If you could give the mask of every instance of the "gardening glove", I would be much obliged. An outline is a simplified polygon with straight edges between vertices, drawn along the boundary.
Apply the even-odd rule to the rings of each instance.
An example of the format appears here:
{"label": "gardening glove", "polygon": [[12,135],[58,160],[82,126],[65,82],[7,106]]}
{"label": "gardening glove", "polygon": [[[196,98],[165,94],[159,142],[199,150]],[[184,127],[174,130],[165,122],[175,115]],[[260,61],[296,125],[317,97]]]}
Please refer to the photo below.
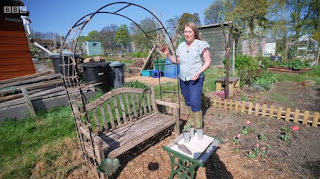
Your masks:
{"label": "gardening glove", "polygon": [[194,124],[195,124],[197,128],[203,128],[203,123],[202,114],[202,110],[195,112],[193,112],[194,116]]}

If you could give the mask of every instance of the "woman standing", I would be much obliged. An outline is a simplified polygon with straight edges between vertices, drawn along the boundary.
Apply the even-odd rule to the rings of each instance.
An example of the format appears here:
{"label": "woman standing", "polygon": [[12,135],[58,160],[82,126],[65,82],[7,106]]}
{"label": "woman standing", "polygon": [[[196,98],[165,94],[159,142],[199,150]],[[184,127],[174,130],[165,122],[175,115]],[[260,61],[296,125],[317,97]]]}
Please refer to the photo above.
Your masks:
{"label": "woman standing", "polygon": [[180,81],[181,91],[185,99],[185,103],[188,107],[192,119],[189,118],[187,125],[192,125],[202,129],[203,125],[201,105],[201,96],[202,92],[203,84],[205,77],[203,72],[210,66],[211,62],[210,51],[209,52],[210,45],[205,41],[201,40],[197,26],[193,22],[189,22],[185,24],[184,33],[185,41],[180,44],[179,45],[176,52],[176,56],[169,55],[169,50],[166,48],[163,49],[165,55],[174,63],[180,64]]}

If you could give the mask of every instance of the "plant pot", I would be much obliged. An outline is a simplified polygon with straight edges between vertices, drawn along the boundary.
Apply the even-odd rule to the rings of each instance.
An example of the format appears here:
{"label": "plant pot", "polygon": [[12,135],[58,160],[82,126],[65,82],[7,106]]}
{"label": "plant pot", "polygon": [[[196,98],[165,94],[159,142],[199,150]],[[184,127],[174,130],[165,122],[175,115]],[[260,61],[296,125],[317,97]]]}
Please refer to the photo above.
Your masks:
{"label": "plant pot", "polygon": [[194,127],[190,128],[190,137],[192,138],[194,135],[194,128],[192,128]]}
{"label": "plant pot", "polygon": [[201,129],[197,129],[197,132],[198,140],[203,140],[203,134],[204,136],[203,132],[203,128],[199,128]]}
{"label": "plant pot", "polygon": [[190,132],[188,131],[189,132],[184,132],[183,135],[184,139],[184,143],[189,143],[190,141]]}

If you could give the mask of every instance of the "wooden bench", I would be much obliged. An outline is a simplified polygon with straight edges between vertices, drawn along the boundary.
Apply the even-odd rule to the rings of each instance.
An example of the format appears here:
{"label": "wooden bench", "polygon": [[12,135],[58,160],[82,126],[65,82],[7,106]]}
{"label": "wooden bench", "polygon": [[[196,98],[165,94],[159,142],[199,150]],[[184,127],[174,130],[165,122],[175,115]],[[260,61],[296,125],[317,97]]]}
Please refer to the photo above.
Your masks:
{"label": "wooden bench", "polygon": [[[89,159],[96,162],[91,162],[95,167],[101,163],[105,158],[114,158],[133,148],[134,147],[170,127],[175,126],[174,128],[176,136],[180,135],[179,119],[178,115],[179,109],[179,105],[175,103],[171,103],[158,100],[155,100],[153,86],[148,89],[124,88],[119,88],[109,92],[85,106],[86,114],[87,117],[82,117],[82,120],[77,120],[78,133],[79,135],[83,151],[87,160]],[[172,109],[172,115],[159,112],[158,105],[165,106],[165,109]]]}
{"label": "wooden bench", "polygon": [[[234,93],[234,89],[240,89],[240,77],[229,77],[229,90],[233,96]],[[218,92],[224,90],[226,86],[226,78],[225,76],[223,77],[219,77],[216,81],[216,92]]]}

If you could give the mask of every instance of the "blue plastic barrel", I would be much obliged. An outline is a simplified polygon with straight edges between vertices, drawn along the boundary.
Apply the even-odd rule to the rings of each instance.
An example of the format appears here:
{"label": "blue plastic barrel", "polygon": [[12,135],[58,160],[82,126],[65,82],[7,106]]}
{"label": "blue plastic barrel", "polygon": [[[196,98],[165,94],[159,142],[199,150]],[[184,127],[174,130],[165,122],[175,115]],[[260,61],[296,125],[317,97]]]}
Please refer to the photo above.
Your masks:
{"label": "blue plastic barrel", "polygon": [[177,64],[172,63],[167,57],[165,60],[164,76],[166,77],[173,78],[177,78],[177,75],[178,77],[180,70],[179,70],[180,68],[178,64],[178,70],[177,68]]}

